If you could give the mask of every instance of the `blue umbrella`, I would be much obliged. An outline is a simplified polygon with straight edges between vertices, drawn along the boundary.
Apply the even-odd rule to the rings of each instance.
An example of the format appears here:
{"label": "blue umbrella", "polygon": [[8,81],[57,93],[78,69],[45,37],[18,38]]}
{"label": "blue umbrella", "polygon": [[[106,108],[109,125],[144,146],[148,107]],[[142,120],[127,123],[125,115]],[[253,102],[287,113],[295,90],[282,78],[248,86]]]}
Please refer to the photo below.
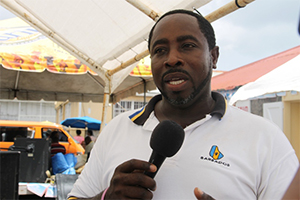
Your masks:
{"label": "blue umbrella", "polygon": [[101,121],[87,116],[83,116],[85,117],[78,117],[68,118],[62,121],[61,124],[65,126],[76,128],[86,128],[86,127],[90,130],[100,130]]}

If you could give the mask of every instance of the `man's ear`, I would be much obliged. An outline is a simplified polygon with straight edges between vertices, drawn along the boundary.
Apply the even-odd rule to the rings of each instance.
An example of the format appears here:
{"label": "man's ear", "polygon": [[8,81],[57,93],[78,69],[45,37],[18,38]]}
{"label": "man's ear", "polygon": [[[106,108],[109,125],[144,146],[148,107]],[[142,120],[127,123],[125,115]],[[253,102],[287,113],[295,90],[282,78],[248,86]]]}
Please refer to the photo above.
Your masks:
{"label": "man's ear", "polygon": [[210,51],[211,53],[212,61],[213,65],[213,69],[216,69],[217,67],[217,63],[219,55],[219,48],[220,47],[216,46]]}

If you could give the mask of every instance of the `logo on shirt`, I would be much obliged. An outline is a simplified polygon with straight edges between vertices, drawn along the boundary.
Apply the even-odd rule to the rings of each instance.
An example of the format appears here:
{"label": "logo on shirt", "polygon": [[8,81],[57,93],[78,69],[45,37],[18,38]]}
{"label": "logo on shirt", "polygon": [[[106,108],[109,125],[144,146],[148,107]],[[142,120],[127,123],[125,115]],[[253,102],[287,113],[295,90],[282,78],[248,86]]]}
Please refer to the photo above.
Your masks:
{"label": "logo on shirt", "polygon": [[224,155],[219,151],[218,146],[214,145],[211,147],[210,153],[209,151],[209,154],[214,160],[218,160],[224,157]]}
{"label": "logo on shirt", "polygon": [[210,150],[209,152],[209,156],[211,157],[201,156],[200,159],[203,160],[210,161],[214,163],[220,164],[225,166],[230,167],[230,164],[229,163],[225,163],[225,162],[219,160],[222,159],[224,156],[224,154],[220,151],[218,146],[217,145],[213,145]]}

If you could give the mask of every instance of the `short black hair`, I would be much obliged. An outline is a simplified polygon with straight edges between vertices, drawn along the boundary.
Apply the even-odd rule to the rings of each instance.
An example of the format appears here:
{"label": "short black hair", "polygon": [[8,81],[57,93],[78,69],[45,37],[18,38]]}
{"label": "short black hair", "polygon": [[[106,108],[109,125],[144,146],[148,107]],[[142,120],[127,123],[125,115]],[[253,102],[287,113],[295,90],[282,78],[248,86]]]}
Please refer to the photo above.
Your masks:
{"label": "short black hair", "polygon": [[90,137],[91,136],[86,136],[85,139],[85,144],[87,145],[92,141]]}
{"label": "short black hair", "polygon": [[76,133],[78,136],[81,135],[81,130],[76,130]]}
{"label": "short black hair", "polygon": [[200,30],[203,33],[207,40],[209,48],[209,50],[213,49],[215,47],[216,43],[215,35],[214,30],[209,21],[208,21],[201,15],[189,10],[178,9],[176,10],[172,10],[168,12],[161,16],[155,24],[150,31],[148,41],[148,49],[150,52],[150,45],[154,29],[160,20],[169,15],[181,13],[186,14],[193,16],[197,19]]}
{"label": "short black hair", "polygon": [[93,131],[92,130],[88,130],[88,134],[91,136],[93,136]]}
{"label": "short black hair", "polygon": [[54,142],[59,142],[59,132],[57,131],[53,131],[50,136],[50,137],[53,143]]}

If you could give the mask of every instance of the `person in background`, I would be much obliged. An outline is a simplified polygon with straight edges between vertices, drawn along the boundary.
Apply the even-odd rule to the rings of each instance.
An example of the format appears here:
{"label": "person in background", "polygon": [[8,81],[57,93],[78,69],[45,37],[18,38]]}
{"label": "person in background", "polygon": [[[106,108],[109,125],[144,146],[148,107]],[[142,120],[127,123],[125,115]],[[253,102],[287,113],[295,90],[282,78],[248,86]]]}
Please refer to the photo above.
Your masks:
{"label": "person in background", "polygon": [[[188,10],[172,10],[161,16],[151,29],[148,40],[148,48],[151,58],[151,68],[154,82],[161,94],[153,97],[145,107],[137,110],[124,112],[111,120],[98,137],[87,163],[68,196],[69,199],[184,199],[269,200],[281,199],[297,171],[299,164],[296,154],[290,143],[284,134],[278,127],[268,120],[259,116],[243,111],[236,107],[228,105],[225,98],[219,93],[211,90],[211,83],[212,71],[216,68],[219,55],[219,48],[216,43],[213,27],[203,16]],[[165,120],[172,120],[183,128],[185,138],[179,151],[172,157],[165,159],[154,179],[148,176],[143,172],[157,172],[157,167],[148,161],[152,151],[149,142],[153,131],[158,124]]]}
{"label": "person in background", "polygon": [[43,138],[47,138],[45,139],[49,140],[51,135],[52,131],[53,130],[49,129],[44,133],[43,134]]}
{"label": "person in background", "polygon": [[66,150],[64,146],[60,144],[59,143],[59,132],[57,131],[53,131],[50,136],[51,140],[51,156],[52,158],[55,154],[60,153],[65,154],[66,152]]}
{"label": "person in background", "polygon": [[81,130],[76,130],[76,134],[77,134],[74,138],[75,140],[79,142],[79,144],[82,144],[83,140],[84,142],[84,138],[85,137],[81,136]]}
{"label": "person in background", "polygon": [[96,138],[93,134],[93,131],[92,130],[88,130],[88,132],[87,132],[89,137],[90,137],[92,141],[96,142]]}
{"label": "person in background", "polygon": [[91,151],[94,145],[94,140],[93,142],[90,136],[86,136],[85,139],[84,144],[85,142],[85,154],[87,154],[87,159],[86,163],[88,161],[90,154]]}

